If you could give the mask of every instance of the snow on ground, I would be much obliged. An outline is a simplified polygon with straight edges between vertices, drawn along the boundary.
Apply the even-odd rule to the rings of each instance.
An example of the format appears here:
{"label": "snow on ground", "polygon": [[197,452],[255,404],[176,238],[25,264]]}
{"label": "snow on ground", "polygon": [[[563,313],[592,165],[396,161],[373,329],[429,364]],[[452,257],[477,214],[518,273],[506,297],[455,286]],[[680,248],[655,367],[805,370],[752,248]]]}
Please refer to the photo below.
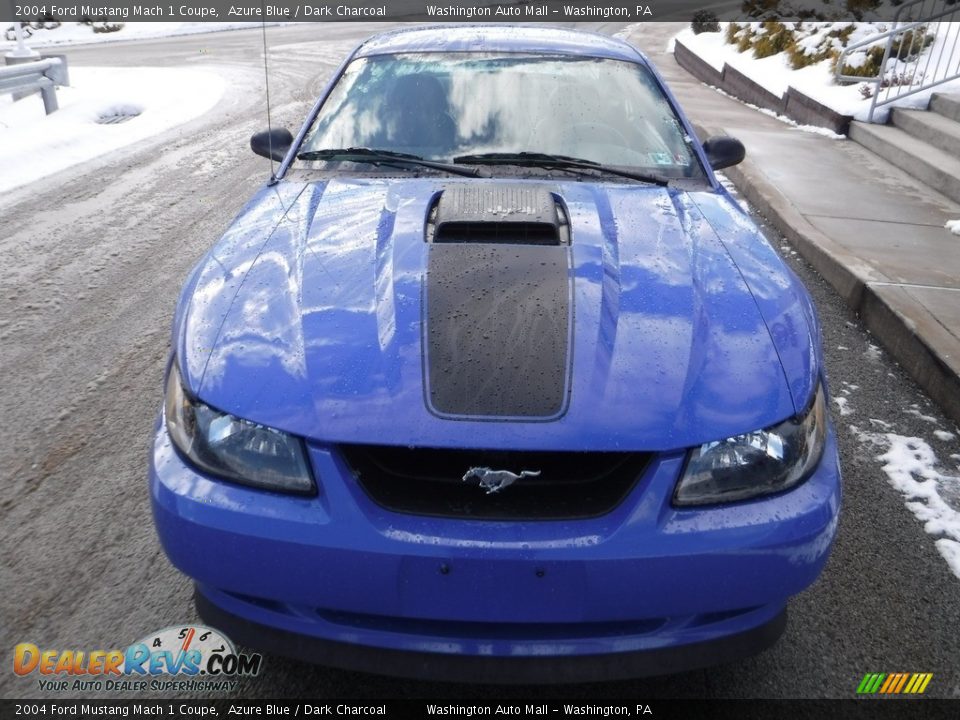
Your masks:
{"label": "snow on ground", "polygon": [[960,579],[960,476],[948,474],[942,467],[934,451],[926,441],[917,437],[909,437],[890,432],[861,431],[857,426],[851,424],[850,429],[859,442],[881,450],[876,459],[884,464],[882,468],[892,486],[904,496],[906,506],[924,525],[925,531],[935,537],[935,546],[954,574]]}
{"label": "snow on ground", "polygon": [[848,406],[848,398],[839,396],[832,397],[832,401],[837,405],[841,416],[845,416],[853,414],[854,410]]}
{"label": "snow on ground", "polygon": [[849,403],[849,399],[852,393],[859,389],[858,385],[842,381],[841,384],[842,386],[837,393],[832,396],[832,401],[837,407],[841,417],[854,414],[855,410]]}
{"label": "snow on ground", "polygon": [[[224,92],[224,81],[213,73],[194,70],[149,68],[125,69],[88,68],[72,66],[70,72],[71,86],[57,89],[60,110],[46,117],[38,94],[14,103],[9,94],[0,94],[0,192],[25,184],[141,140],[199,116],[214,106]],[[260,27],[260,23],[238,22],[222,23],[130,22],[117,32],[94,33],[92,27],[80,23],[68,22],[55,29],[34,29],[26,42],[28,49],[39,50],[60,45],[124,41]],[[97,120],[112,115],[136,115],[119,124],[99,124]],[[0,54],[12,50],[17,43],[0,39]]]}
{"label": "snow on ground", "polygon": [[[56,90],[60,109],[49,116],[45,115],[39,93],[14,102],[9,94],[0,94],[0,192],[25,184],[154,135],[203,114],[217,103],[225,88],[224,80],[215,74],[198,70],[155,68],[102,68],[70,67],[71,86]],[[96,121],[106,116],[137,115],[118,124],[101,124]]]}
{"label": "snow on ground", "polygon": [[916,404],[912,404],[910,408],[904,410],[905,413],[913,415],[922,420],[926,422],[936,424],[937,420],[934,416],[927,415],[921,412]]}
{"label": "snow on ground", "polygon": [[[960,473],[960,454],[952,452],[944,465],[931,446],[935,440],[904,435],[897,432],[896,423],[876,418],[868,418],[868,426],[851,423],[849,416],[856,417],[856,410],[850,403],[860,388],[858,384],[840,380],[831,398],[835,406],[834,418],[839,426],[844,424],[873,458],[879,461],[890,485],[902,494],[905,505],[923,525],[925,531],[935,538],[934,545],[954,575],[960,579]],[[936,418],[923,412],[917,403],[901,409],[902,413],[934,426],[929,432],[937,442],[954,444],[960,432],[960,428],[953,432],[935,427],[940,423]],[[864,356],[869,361],[876,361],[882,352],[876,345],[867,342]],[[955,470],[947,467],[952,460]]]}
{"label": "snow on ground", "polygon": [[[859,120],[866,120],[872,101],[861,94],[860,83],[836,85],[830,59],[796,70],[791,69],[786,52],[760,59],[754,58],[752,50],[740,54],[734,45],[725,44],[725,32],[695,34],[688,27],[674,37],[702,59],[719,70],[727,63],[776,95],[782,96],[790,85],[839,113],[852,116]],[[919,108],[926,108],[933,92],[960,92],[960,80],[939,85],[897,101],[896,106]],[[955,35],[960,32],[960,28],[950,27],[959,23],[944,23],[947,28],[922,56],[936,58],[944,54],[950,55],[950,48],[956,41]],[[875,120],[883,121],[886,115],[878,108]],[[920,67],[925,64],[921,58]],[[723,29],[727,23],[721,23]]]}
{"label": "snow on ground", "polygon": [[876,345],[868,342],[866,350],[863,352],[863,356],[869,361],[878,361],[883,351]]}
{"label": "snow on ground", "polygon": [[[74,22],[64,22],[60,27],[53,29],[31,29],[32,36],[26,39],[27,46],[31,49],[49,48],[57,45],[98,43],[157,38],[162,37],[262,27],[260,22],[128,22],[118,31],[106,33],[95,33],[90,26]],[[4,33],[0,31],[0,54],[4,54],[16,46],[15,41],[4,41]],[[13,25],[0,24],[0,29],[5,30]],[[283,24],[267,22],[267,26]]]}
{"label": "snow on ground", "polygon": [[[633,23],[614,33],[613,37],[618,39],[625,40],[635,32],[640,30],[643,27],[644,23]],[[672,53],[672,48],[667,51]]]}

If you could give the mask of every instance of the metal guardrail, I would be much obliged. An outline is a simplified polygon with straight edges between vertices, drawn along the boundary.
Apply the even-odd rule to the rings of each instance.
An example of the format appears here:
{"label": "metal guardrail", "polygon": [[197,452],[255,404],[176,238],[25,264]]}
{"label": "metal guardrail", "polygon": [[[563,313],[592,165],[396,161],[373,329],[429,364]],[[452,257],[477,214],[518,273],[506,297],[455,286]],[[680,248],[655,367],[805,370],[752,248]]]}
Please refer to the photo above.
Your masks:
{"label": "metal guardrail", "polygon": [[[874,122],[874,115],[877,107],[890,104],[943,83],[960,78],[960,22],[960,0],[913,0],[902,5],[894,15],[891,30],[870,36],[862,41],[846,47],[837,60],[835,74],[838,81],[866,83],[871,87],[872,100],[868,117],[868,122]],[[884,51],[878,75],[874,77],[843,74],[842,69],[849,64],[849,58],[856,52],[871,48],[879,48],[885,40]],[[921,62],[920,53],[929,46],[931,50]]]}
{"label": "metal guardrail", "polygon": [[42,97],[46,114],[50,114],[58,109],[58,105],[55,88],[57,84],[64,84],[63,71],[63,62],[58,58],[51,58],[33,62],[22,63],[6,66],[0,66],[0,93],[14,93],[22,96],[28,94],[39,91]]}

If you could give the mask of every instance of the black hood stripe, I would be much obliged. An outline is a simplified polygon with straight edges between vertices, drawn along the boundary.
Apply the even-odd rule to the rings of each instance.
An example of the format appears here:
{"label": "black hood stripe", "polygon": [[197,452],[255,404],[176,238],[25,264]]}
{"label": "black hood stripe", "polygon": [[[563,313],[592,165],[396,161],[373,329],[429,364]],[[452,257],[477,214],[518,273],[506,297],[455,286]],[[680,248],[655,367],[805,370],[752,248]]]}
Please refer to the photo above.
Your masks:
{"label": "black hood stripe", "polygon": [[423,305],[423,342],[426,403],[432,413],[446,417],[488,419],[524,418],[534,420],[553,420],[566,412],[572,352],[571,330],[573,310],[569,247],[561,246],[529,246],[512,244],[458,243],[429,245]]}

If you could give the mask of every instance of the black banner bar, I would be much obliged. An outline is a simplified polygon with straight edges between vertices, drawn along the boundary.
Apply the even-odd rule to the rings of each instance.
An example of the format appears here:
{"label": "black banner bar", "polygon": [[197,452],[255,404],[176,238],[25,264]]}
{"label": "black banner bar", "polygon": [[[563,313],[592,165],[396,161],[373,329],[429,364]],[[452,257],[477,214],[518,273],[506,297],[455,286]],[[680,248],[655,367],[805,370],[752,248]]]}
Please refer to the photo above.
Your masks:
{"label": "black banner bar", "polygon": [[[900,7],[891,0],[503,0],[302,0],[91,0],[87,2],[72,0],[0,0],[0,22],[76,22],[91,21],[117,23],[136,22],[352,22],[377,21],[454,22],[501,22],[690,21],[706,13],[718,20],[756,21],[763,20],[828,20],[832,21],[891,20]],[[932,4],[951,5],[955,0],[931,0]]]}
{"label": "black banner bar", "polygon": [[685,700],[599,699],[593,702],[552,700],[505,700],[501,702],[475,702],[471,700],[231,700],[219,699],[207,701],[159,699],[155,700],[0,700],[0,718],[29,720],[57,718],[144,717],[159,718],[230,718],[241,717],[316,718],[392,718],[396,720],[439,718],[554,718],[558,720],[594,718],[652,718],[672,720],[789,720],[807,718],[821,720],[952,720],[960,715],[960,701],[918,698],[829,700]]}

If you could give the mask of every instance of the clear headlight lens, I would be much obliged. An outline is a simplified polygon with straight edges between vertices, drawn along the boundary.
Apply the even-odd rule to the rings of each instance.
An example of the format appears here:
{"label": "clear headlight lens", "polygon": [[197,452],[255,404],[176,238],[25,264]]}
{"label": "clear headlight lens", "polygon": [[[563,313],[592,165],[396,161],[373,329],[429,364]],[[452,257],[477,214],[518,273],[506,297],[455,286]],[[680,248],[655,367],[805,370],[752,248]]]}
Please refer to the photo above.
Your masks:
{"label": "clear headlight lens", "polygon": [[165,404],[165,418],[169,434],[176,447],[191,461],[206,472],[238,483],[276,491],[305,494],[314,494],[315,487],[309,467],[303,441],[298,437],[238,418],[210,407],[185,393],[176,361],[168,374]]}
{"label": "clear headlight lens", "polygon": [[813,402],[805,412],[773,427],[704,444],[690,451],[684,473],[674,492],[675,505],[699,505],[732,502],[789,489],[806,479],[816,467],[822,455],[825,442],[827,415],[822,384],[818,384]]}

